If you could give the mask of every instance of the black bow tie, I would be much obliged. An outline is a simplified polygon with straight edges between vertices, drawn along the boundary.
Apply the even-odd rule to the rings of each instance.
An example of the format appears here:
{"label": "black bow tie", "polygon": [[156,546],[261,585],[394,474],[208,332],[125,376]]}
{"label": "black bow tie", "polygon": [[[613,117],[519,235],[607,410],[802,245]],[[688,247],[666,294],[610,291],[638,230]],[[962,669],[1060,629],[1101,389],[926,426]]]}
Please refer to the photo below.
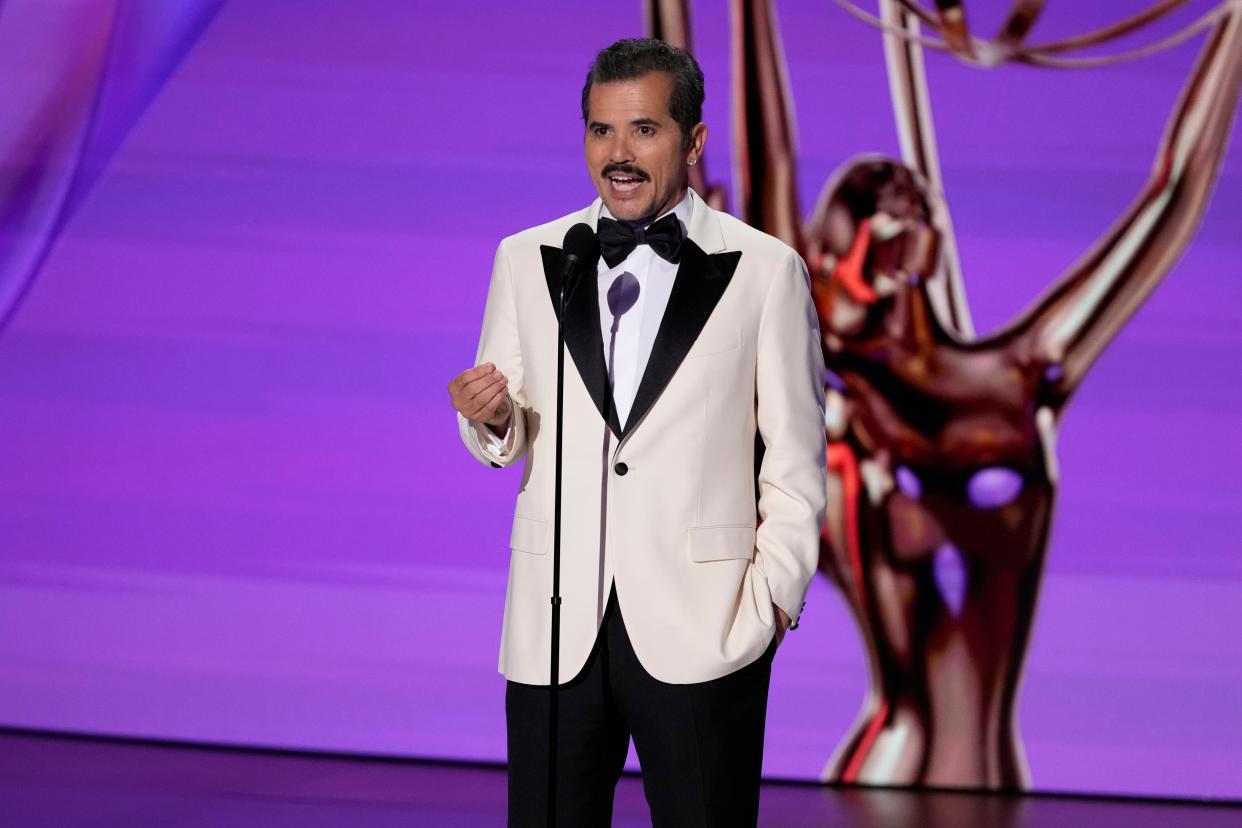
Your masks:
{"label": "black bow tie", "polygon": [[674,263],[679,261],[684,234],[680,223],[675,215],[671,213],[645,228],[633,228],[628,224],[601,216],[598,221],[597,232],[601,254],[609,268],[615,267],[627,258],[638,244],[648,244],[656,254],[667,261]]}

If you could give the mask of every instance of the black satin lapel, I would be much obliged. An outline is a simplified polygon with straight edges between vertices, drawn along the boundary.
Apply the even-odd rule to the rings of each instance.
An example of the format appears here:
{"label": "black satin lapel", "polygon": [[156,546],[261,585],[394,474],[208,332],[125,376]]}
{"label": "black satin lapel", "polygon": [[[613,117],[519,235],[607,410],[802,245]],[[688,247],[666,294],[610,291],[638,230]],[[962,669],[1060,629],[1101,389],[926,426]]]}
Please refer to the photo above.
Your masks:
{"label": "black satin lapel", "polygon": [[682,258],[666,308],[622,436],[630,431],[642,418],[667,385],[700,333],[730,282],[741,256],[740,250],[709,255],[687,238],[682,247]]}
{"label": "black satin lapel", "polygon": [[[596,277],[592,270],[582,275],[567,304],[564,324],[567,350],[601,416],[609,425],[614,434],[619,436],[621,432],[616,411],[607,384],[607,369],[601,336]],[[556,315],[559,304],[560,273],[563,255],[559,248],[541,245],[540,249],[551,303]]]}

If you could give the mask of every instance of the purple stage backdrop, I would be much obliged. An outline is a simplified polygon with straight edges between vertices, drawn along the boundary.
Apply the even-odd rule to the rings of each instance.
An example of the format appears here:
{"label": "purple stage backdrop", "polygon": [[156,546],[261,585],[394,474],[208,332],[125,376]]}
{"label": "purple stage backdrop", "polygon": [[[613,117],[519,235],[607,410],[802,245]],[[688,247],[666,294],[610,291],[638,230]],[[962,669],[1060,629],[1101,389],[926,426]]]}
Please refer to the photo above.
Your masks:
{"label": "purple stage backdrop", "polygon": [[[494,248],[500,237],[583,206],[595,195],[581,163],[580,85],[593,51],[616,38],[644,33],[639,3],[228,0],[192,46],[75,209],[0,336],[0,725],[320,750],[488,760],[504,759],[503,681],[495,671],[517,471],[484,470],[461,447],[444,386],[472,360]],[[1242,798],[1242,267],[1242,142],[1235,137],[1213,203],[1189,253],[1099,362],[1066,419],[1059,447],[1063,485],[1021,701],[1020,724],[1037,790]],[[1143,61],[1097,70],[969,69],[937,53],[927,57],[944,169],[977,328],[987,332],[1026,305],[1121,212],[1146,178],[1161,130],[1200,43],[1198,39]],[[879,35],[824,0],[779,0],[780,17],[798,118],[802,194],[810,200],[833,168],[858,151],[898,152]],[[840,597],[821,577],[775,664],[765,774],[815,779],[861,707],[866,672],[858,632]],[[708,78],[709,169],[726,178],[729,165],[728,18],[723,1],[695,3],[695,45]],[[1122,17],[1136,3],[1052,1],[1038,32],[1049,39]],[[12,54],[0,54],[0,89],[29,74]],[[976,15],[984,32],[1006,4],[990,3]]]}

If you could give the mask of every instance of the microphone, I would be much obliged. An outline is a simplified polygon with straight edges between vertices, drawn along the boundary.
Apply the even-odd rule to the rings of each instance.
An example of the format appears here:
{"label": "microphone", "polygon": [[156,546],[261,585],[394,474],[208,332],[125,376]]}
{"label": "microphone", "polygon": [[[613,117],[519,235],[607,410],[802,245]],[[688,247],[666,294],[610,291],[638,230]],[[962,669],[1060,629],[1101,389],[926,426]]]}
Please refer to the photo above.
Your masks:
{"label": "microphone", "polygon": [[561,286],[562,304],[567,303],[578,281],[576,277],[580,275],[586,264],[595,262],[599,254],[598,240],[595,232],[587,223],[578,223],[571,227],[565,236],[562,248],[564,258],[561,271]]}

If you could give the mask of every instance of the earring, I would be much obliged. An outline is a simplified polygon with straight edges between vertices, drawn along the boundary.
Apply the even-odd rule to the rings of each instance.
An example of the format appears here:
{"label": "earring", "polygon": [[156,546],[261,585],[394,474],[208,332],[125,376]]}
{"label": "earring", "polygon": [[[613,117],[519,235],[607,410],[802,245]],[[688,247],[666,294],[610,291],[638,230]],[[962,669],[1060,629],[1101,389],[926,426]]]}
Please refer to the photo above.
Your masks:
{"label": "earring", "polygon": [[697,159],[696,159],[692,157],[688,160],[688,164],[692,166],[696,164]]}

